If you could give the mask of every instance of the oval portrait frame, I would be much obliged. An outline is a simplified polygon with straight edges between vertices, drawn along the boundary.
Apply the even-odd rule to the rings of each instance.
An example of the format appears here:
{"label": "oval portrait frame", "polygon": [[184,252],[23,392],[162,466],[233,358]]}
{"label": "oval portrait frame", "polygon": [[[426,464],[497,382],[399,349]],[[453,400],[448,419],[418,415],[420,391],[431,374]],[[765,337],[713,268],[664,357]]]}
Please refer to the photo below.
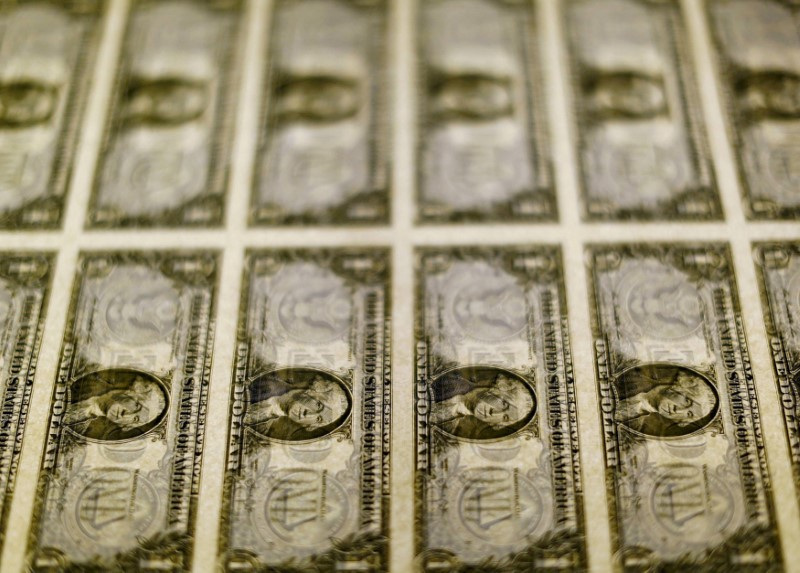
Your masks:
{"label": "oval portrait frame", "polygon": [[449,432],[436,423],[430,422],[430,425],[434,426],[441,432],[454,439],[475,444],[483,444],[502,441],[515,437],[526,429],[538,414],[539,402],[533,383],[524,376],[509,369],[491,365],[462,365],[445,370],[431,379],[428,391],[430,394],[431,412],[437,403],[433,399],[434,384],[445,376],[454,372],[466,370],[492,370],[505,375],[521,383],[531,396],[533,404],[530,410],[524,418],[517,428],[505,435],[488,438],[472,438],[460,436]]}
{"label": "oval portrait frame", "polygon": [[101,439],[89,436],[76,431],[70,427],[66,426],[69,431],[87,441],[100,444],[111,444],[132,442],[152,433],[160,427],[167,418],[170,408],[170,396],[167,384],[160,378],[151,372],[129,367],[112,367],[93,370],[80,375],[72,380],[67,389],[67,403],[66,412],[72,404],[73,388],[80,382],[103,373],[122,373],[140,376],[155,384],[162,393],[165,403],[164,409],[159,414],[150,424],[149,428],[138,435],[115,439]]}
{"label": "oval portrait frame", "polygon": [[626,375],[633,371],[642,369],[646,367],[668,368],[686,371],[703,381],[711,390],[715,400],[714,406],[709,414],[705,418],[706,422],[689,432],[677,435],[655,435],[634,429],[624,422],[615,421],[616,426],[624,426],[627,431],[633,434],[647,439],[669,441],[680,440],[688,437],[702,434],[719,416],[721,398],[719,390],[706,374],[694,368],[688,366],[666,362],[649,362],[625,368],[617,374],[611,383],[612,391],[616,400],[615,405],[621,399],[618,387],[618,381]]}
{"label": "oval portrait frame", "polygon": [[[243,424],[247,430],[264,439],[288,445],[310,443],[327,438],[342,429],[348,422],[352,416],[354,399],[351,391],[340,377],[330,371],[317,368],[304,367],[281,367],[263,372],[248,379],[245,392],[246,400],[246,405],[243,415]],[[259,380],[269,376],[274,376],[286,372],[300,372],[310,375],[322,376],[326,381],[335,384],[343,391],[347,401],[347,406],[343,414],[334,422],[329,424],[329,428],[325,433],[312,437],[300,439],[285,439],[271,436],[254,429],[253,424],[248,424],[244,420],[252,404],[251,399],[253,385]]]}

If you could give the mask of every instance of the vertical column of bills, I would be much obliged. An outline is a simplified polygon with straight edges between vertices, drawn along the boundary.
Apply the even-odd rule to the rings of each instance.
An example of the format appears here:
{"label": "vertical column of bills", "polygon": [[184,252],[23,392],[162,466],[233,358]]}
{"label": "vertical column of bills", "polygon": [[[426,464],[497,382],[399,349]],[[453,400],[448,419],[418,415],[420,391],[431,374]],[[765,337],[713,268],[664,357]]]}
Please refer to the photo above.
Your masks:
{"label": "vertical column of bills", "polygon": [[[389,521],[391,426],[391,251],[383,248],[327,248],[317,232],[305,249],[248,250],[246,254],[231,391],[227,452],[217,566],[224,570],[388,570],[390,543]],[[270,30],[263,65],[263,93],[247,217],[249,226],[355,227],[390,223],[387,105],[389,69],[386,54],[389,3],[382,1],[277,0],[270,5]]]}
{"label": "vertical column of bills", "polygon": [[[100,22],[106,3],[99,1],[33,2],[0,2],[0,229],[7,231],[55,230],[61,226],[75,154],[79,127],[100,39]],[[11,502],[18,475],[27,473],[19,466],[25,428],[28,417],[55,261],[55,254],[6,247],[0,255],[0,427],[0,548],[4,544],[11,519]]]}
{"label": "vertical column of bills", "polygon": [[[768,374],[752,369],[737,291],[734,265],[726,245],[701,242],[707,234],[698,228],[687,243],[590,245],[586,247],[599,410],[605,454],[613,569],[631,571],[658,568],[780,568],[782,558],[756,390],[756,379],[763,392]],[[574,144],[584,221],[714,222],[724,216],[706,141],[690,54],[693,39],[687,33],[681,3],[659,3],[635,0],[573,0],[561,5],[572,74]],[[772,67],[749,31],[751,21],[766,20],[770,3],[708,2],[710,13],[746,12],[753,16],[725,24],[740,31],[735,51],[757,67]],[[759,153],[770,156],[774,172],[788,172],[787,156],[759,143]],[[790,123],[770,123],[771,133],[788,133]],[[778,90],[765,99],[756,88],[755,100],[780,99],[788,92]],[[788,23],[785,34],[776,35],[783,51],[790,45]],[[738,205],[726,205],[727,216],[737,220]],[[747,132],[747,124],[738,123],[734,139]],[[640,238],[646,229],[637,226],[631,234]],[[788,137],[776,136],[786,151]],[[741,164],[754,164],[754,151]],[[742,232],[729,222],[723,229]]]}
{"label": "vertical column of bills", "polygon": [[[560,249],[554,246],[418,247],[413,261],[416,284],[414,305],[415,371],[413,395],[415,415],[415,497],[414,538],[415,566],[424,571],[489,569],[501,571],[534,568],[581,570],[587,568],[578,426]],[[418,4],[417,25],[419,116],[416,185],[418,223],[553,223],[558,215],[541,70],[538,3],[491,0],[435,0]]]}
{"label": "vertical column of bills", "polygon": [[[169,250],[169,242],[155,251],[84,251],[78,258],[75,281],[53,395],[26,555],[27,567],[39,571],[79,568],[176,571],[191,568],[210,379],[220,256],[216,251]],[[131,1],[123,32],[121,56],[114,69],[114,86],[86,217],[89,228],[216,226],[221,223],[226,201],[231,130],[231,98],[236,92],[243,1],[185,2]],[[126,4],[117,2],[108,8],[119,15]]]}

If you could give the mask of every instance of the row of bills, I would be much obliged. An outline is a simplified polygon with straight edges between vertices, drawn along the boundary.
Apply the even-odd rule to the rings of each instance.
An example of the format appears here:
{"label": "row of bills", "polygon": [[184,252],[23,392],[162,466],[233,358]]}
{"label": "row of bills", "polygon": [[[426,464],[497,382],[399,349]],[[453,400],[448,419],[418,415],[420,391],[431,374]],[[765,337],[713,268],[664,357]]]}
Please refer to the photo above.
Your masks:
{"label": "row of bills", "polygon": [[[598,420],[580,420],[584,427],[601,427],[607,485],[607,498],[615,553],[623,570],[637,571],[669,566],[718,571],[738,562],[760,572],[779,567],[781,556],[757,398],[729,247],[721,243],[636,243],[586,247],[590,287],[592,348],[575,350],[594,354],[595,380],[574,380],[561,252],[558,246],[428,247],[416,251],[415,379],[394,381],[414,402],[414,438],[404,442],[415,453],[416,497],[393,508],[414,507],[417,563],[425,571],[583,570],[587,564],[581,460],[575,385],[593,385],[599,400]],[[391,465],[392,375],[390,251],[385,248],[248,250],[246,256],[231,377],[212,381],[230,388],[226,423],[228,434],[218,552],[219,565],[229,571],[381,571],[387,567]],[[103,251],[80,255],[51,400],[27,551],[30,570],[178,571],[190,566],[203,455],[220,267],[219,253],[195,251]],[[0,254],[0,327],[4,389],[0,411],[0,526],[6,531],[31,394],[54,259],[52,254]],[[795,480],[800,481],[796,375],[800,361],[800,242],[755,244],[764,313]]]}
{"label": "row of bills", "polygon": [[[389,115],[392,67],[387,48],[391,4],[383,0],[274,0],[271,4],[269,38],[259,56],[262,87],[248,217],[250,225],[381,224],[389,221],[391,148]],[[243,0],[134,1],[127,17],[86,210],[86,224],[92,228],[220,226],[224,218],[245,39],[247,6]],[[414,40],[417,129],[416,218],[421,222],[484,221],[555,221],[558,217],[553,171],[536,3],[510,0],[426,0],[419,5]],[[720,220],[723,215],[684,17],[679,2],[642,0],[571,0],[557,3],[564,34],[582,212],[585,220]],[[87,92],[95,67],[105,4],[102,0],[3,0],[0,9],[0,224],[5,229],[50,229],[60,227]],[[705,5],[745,210],[751,219],[791,219],[800,216],[800,31],[800,8],[790,0],[709,0]]]}

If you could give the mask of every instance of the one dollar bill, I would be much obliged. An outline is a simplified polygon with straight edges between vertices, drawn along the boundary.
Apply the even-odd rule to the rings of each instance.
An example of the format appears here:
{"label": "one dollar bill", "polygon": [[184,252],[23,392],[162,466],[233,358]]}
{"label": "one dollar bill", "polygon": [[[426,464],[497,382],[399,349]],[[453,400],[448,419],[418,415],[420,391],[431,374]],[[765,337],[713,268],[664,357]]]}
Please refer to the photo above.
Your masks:
{"label": "one dollar bill", "polygon": [[424,222],[508,220],[532,221],[556,219],[557,213],[544,112],[536,2],[510,2],[502,0],[431,0],[420,3],[418,24],[419,34],[419,141],[417,146],[419,219]]}
{"label": "one dollar bill", "polygon": [[458,248],[426,248],[417,253],[416,368],[414,399],[416,414],[416,531],[418,564],[425,571],[461,571],[584,570],[586,566],[578,427],[560,250],[556,247]]}
{"label": "one dollar bill", "polygon": [[51,254],[17,252],[13,253],[0,253],[0,398],[2,402],[0,406],[0,548],[3,542],[8,524],[11,498],[19,471],[19,459],[25,427],[27,420],[48,296],[54,258]]}
{"label": "one dollar bill", "polygon": [[391,419],[389,250],[379,249],[295,250],[291,251],[254,251],[247,254],[232,391],[229,443],[220,544],[221,568],[230,571],[387,571]]}
{"label": "one dollar bill", "polygon": [[800,493],[800,243],[757,243],[754,252],[759,274],[762,299],[769,346],[773,359],[774,371],[784,418],[785,432],[793,467],[795,484]]}
{"label": "one dollar bill", "polygon": [[389,215],[389,190],[386,118],[390,113],[386,104],[388,78],[386,48],[389,4],[387,0],[277,0],[272,3],[271,30],[265,73],[266,91],[263,104],[249,221],[255,225],[282,225],[311,224],[344,225],[386,223]]}
{"label": "one dollar bill", "polygon": [[222,221],[229,170],[232,128],[240,52],[239,28],[243,10],[243,0],[199,0],[195,2],[152,0],[135,0],[129,16],[103,143],[96,168],[94,189],[87,216],[88,225],[94,227],[148,227],[217,226]]}
{"label": "one dollar bill", "polygon": [[109,252],[86,254],[80,258],[53,395],[28,551],[29,568],[34,571],[74,570],[157,571],[186,571],[190,566],[205,428],[218,262],[214,252]]}
{"label": "one dollar bill", "polygon": [[744,194],[745,206],[750,217],[759,219],[800,218],[800,130],[800,6],[795,2],[784,0],[711,0],[706,3],[721,79],[724,104],[729,116],[730,132],[738,161],[739,183]]}
{"label": "one dollar bill", "polygon": [[754,381],[739,304],[733,266],[727,246],[715,244],[613,245],[589,247],[594,347],[614,556],[618,569],[625,571],[665,570],[721,571],[746,565],[762,572],[780,567],[781,555]]}
{"label": "one dollar bill", "polygon": [[582,193],[583,216],[589,219],[640,220],[698,220],[721,219],[722,213],[702,120],[682,11],[679,2],[654,2],[647,0],[570,0],[564,3],[566,33],[572,68],[576,131],[575,143]]}
{"label": "one dollar bill", "polygon": [[0,229],[51,229],[60,226],[78,138],[78,130],[95,55],[99,42],[100,22],[105,3],[100,0],[72,0],[56,1],[2,0],[0,4]]}

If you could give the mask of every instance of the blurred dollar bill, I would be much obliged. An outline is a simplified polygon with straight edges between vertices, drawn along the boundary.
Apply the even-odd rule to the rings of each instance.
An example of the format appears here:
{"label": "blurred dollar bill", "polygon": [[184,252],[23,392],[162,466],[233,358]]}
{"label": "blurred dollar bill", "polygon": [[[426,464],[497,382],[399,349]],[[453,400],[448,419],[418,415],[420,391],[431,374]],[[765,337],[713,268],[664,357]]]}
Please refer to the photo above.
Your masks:
{"label": "blurred dollar bill", "polygon": [[185,571],[190,565],[203,447],[210,370],[217,267],[216,254],[195,252],[168,252],[148,253],[110,252],[85,255],[80,259],[54,390],[29,543],[29,568],[34,571],[76,570],[153,571]]}
{"label": "blurred dollar bill", "polygon": [[10,512],[11,498],[19,469],[19,459],[30,402],[39,350],[54,257],[50,254],[30,253],[0,253],[0,399],[2,403],[0,410],[0,547],[4,540]]}
{"label": "blurred dollar bill", "polygon": [[800,218],[800,77],[800,4],[786,0],[713,0],[706,3],[722,81],[722,89],[730,124],[730,130],[738,161],[738,171],[747,209],[753,219]]}
{"label": "blurred dollar bill", "polygon": [[220,544],[221,567],[230,571],[382,571],[388,568],[390,401],[389,251],[381,249],[296,250],[292,251],[252,251],[247,256],[232,390],[229,443]]}
{"label": "blurred dollar bill", "polygon": [[239,31],[243,2],[239,0],[199,0],[195,2],[152,0],[134,0],[125,34],[104,141],[97,164],[93,193],[88,212],[88,225],[96,227],[145,227],[215,226],[221,224],[228,178],[239,53]]}
{"label": "blurred dollar bill", "polygon": [[682,22],[683,17],[679,3],[642,0],[570,0],[562,4],[572,70],[576,128],[575,143],[582,190],[583,215],[588,219],[643,220],[708,220],[721,218],[722,213],[704,132],[689,51],[689,41]]}
{"label": "blurred dollar bill", "polygon": [[426,248],[417,254],[416,369],[415,383],[417,500],[416,530],[418,559],[424,571],[582,570],[586,568],[578,431],[560,251],[555,247],[456,248]]}
{"label": "blurred dollar bill", "polygon": [[753,372],[749,359],[732,263],[727,247],[715,244],[648,245],[602,245],[589,248],[591,285],[594,297],[593,320],[596,371],[605,453],[614,557],[625,572],[657,569],[721,571],[744,563],[756,570],[771,570],[780,564],[781,554],[773,508]]}
{"label": "blurred dollar bill", "polygon": [[66,193],[75,153],[80,119],[99,40],[99,24],[104,5],[101,0],[26,1],[0,1],[0,229],[51,229],[60,226]]}
{"label": "blurred dollar bill", "polygon": [[542,96],[535,3],[494,0],[431,0],[419,4],[419,126],[417,192],[420,220],[424,222],[478,220],[555,220],[556,202],[551,170]]}
{"label": "blurred dollar bill", "polygon": [[387,81],[390,76],[385,52],[388,3],[384,0],[276,0],[272,5],[270,43],[266,57],[266,83],[249,221],[254,225],[295,224],[344,225],[387,222],[389,213],[387,126],[389,111],[385,103]]}
{"label": "blurred dollar bill", "polygon": [[794,474],[795,486],[800,485],[800,394],[800,326],[800,242],[786,243],[759,243],[754,248],[759,276],[769,346],[772,356],[785,425],[785,435],[788,442]]}

